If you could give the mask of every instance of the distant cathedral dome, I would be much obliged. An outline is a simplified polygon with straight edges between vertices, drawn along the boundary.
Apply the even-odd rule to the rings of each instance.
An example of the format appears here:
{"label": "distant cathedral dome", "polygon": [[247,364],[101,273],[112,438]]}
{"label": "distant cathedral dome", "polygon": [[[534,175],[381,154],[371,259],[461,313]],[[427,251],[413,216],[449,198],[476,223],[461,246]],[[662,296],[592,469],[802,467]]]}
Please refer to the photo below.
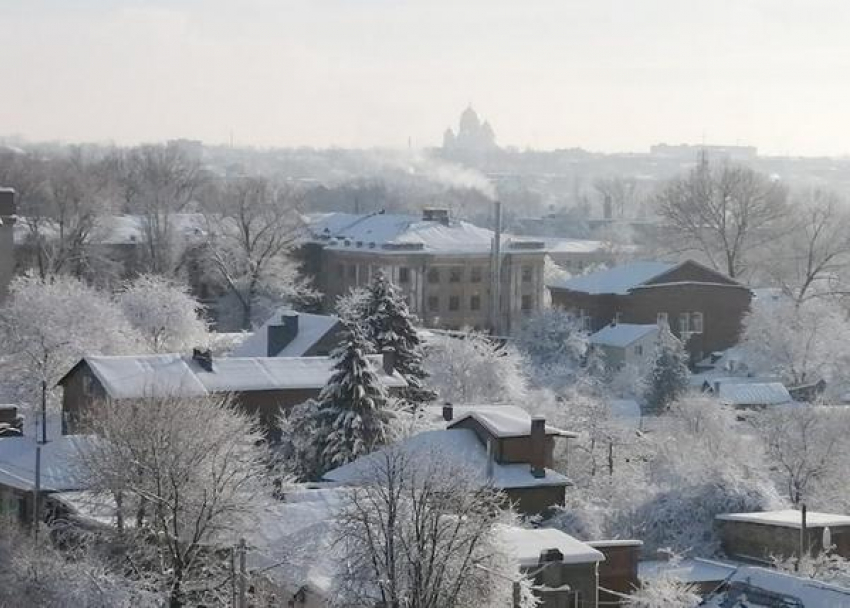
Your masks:
{"label": "distant cathedral dome", "polygon": [[473,108],[469,106],[463,112],[460,117],[458,130],[456,135],[449,127],[444,134],[443,143],[444,149],[470,151],[487,151],[497,149],[495,134],[488,121],[482,122]]}

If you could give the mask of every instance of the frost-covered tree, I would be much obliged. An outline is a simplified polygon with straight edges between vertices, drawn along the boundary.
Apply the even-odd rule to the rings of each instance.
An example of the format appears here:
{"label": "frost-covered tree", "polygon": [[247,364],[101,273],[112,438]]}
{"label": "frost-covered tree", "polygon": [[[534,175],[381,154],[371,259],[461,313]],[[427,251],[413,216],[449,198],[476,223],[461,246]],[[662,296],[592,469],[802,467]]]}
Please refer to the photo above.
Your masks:
{"label": "frost-covered tree", "polygon": [[460,336],[439,336],[429,341],[426,347],[425,368],[431,376],[431,385],[439,394],[441,399],[456,403],[520,403],[527,393],[527,382],[523,369],[523,360],[517,351],[509,345],[501,346],[480,332],[469,331]]}
{"label": "frost-covered tree", "polygon": [[291,251],[302,234],[302,224],[299,207],[299,199],[291,189],[278,186],[263,177],[245,177],[228,182],[217,195],[210,197],[204,208],[207,233],[206,251],[212,274],[236,301],[240,327],[244,330],[250,330],[253,321],[267,314],[268,310],[292,299],[311,296],[312,292],[303,283],[298,274],[297,264],[291,256]]}
{"label": "frost-covered tree", "polygon": [[663,234],[666,248],[678,252],[695,251],[703,256],[712,267],[734,278],[740,276],[747,271],[753,252],[763,247],[785,229],[784,222],[787,212],[787,193],[781,183],[744,166],[725,163],[713,166],[704,155],[687,176],[672,179],[659,194],[656,201],[657,210],[669,229]]}
{"label": "frost-covered tree", "polygon": [[366,316],[366,312],[371,296],[370,290],[364,287],[351,288],[348,293],[338,298],[335,307],[338,316],[344,321],[352,323],[361,323]]}
{"label": "frost-covered tree", "polygon": [[788,298],[775,301],[756,301],[744,321],[744,328],[741,341],[741,349],[749,366],[761,372],[780,375],[785,381],[793,385],[813,383],[821,379],[841,381],[846,363],[846,346],[850,339],[850,326],[845,313],[840,306],[826,299],[811,299],[799,304]]}
{"label": "frost-covered tree", "polygon": [[808,406],[804,407],[777,407],[761,414],[753,421],[762,438],[771,461],[775,464],[780,486],[789,500],[795,504],[810,499],[817,485],[829,480],[842,486],[847,462],[847,449],[844,443],[850,428],[850,415],[841,408],[817,407]]}
{"label": "frost-covered tree", "polygon": [[[422,608],[452,608],[509,605],[512,597],[512,579],[521,580],[517,566],[506,553],[499,536],[500,524],[507,517],[501,513],[501,495],[489,487],[481,488],[469,471],[433,453],[413,454],[389,447],[380,454],[372,468],[351,492],[337,517],[335,534],[340,571],[335,580],[335,605],[362,608],[377,606],[418,606]],[[537,602],[526,592],[521,607],[530,608]]]}
{"label": "frost-covered tree", "polygon": [[317,401],[314,419],[320,472],[348,463],[360,456],[371,452],[375,447],[384,443],[388,416],[386,409],[387,395],[372,362],[366,357],[371,351],[371,344],[365,337],[363,329],[356,324],[347,324],[339,345],[332,355],[335,362],[332,374]]}
{"label": "frost-covered tree", "polygon": [[166,397],[127,402],[104,401],[94,404],[84,423],[101,439],[79,454],[79,470],[94,491],[100,491],[114,498],[117,510],[113,541],[125,551],[129,576],[148,580],[168,598],[171,607],[222,601],[227,592],[224,586],[229,572],[226,558],[211,548],[217,545],[231,545],[254,525],[253,515],[265,504],[268,457],[256,419],[238,410],[226,397],[191,398]]}
{"label": "frost-covered tree", "polygon": [[120,568],[98,553],[95,543],[84,534],[64,534],[61,528],[54,528],[34,539],[31,531],[20,528],[10,520],[4,520],[0,525],[0,606],[22,606],[99,608],[105,606],[134,606],[140,608],[155,608],[161,605],[161,598],[144,585],[123,576],[123,563]]}
{"label": "frost-covered tree", "polygon": [[118,307],[104,294],[71,277],[59,276],[46,281],[29,277],[18,278],[11,285],[9,297],[0,310],[0,365],[4,370],[3,376],[14,385],[7,387],[29,403],[39,403],[42,386],[51,391],[61,377],[78,359],[87,354],[97,355],[125,354],[137,348],[139,338]]}
{"label": "frost-covered tree", "polygon": [[144,272],[172,276],[180,270],[187,245],[182,239],[175,215],[186,212],[204,181],[205,177],[199,161],[187,154],[178,145],[144,145],[125,151],[116,151],[111,161],[118,176],[118,185],[124,199],[126,212],[137,214],[141,220],[141,242],[139,246],[139,261]]}
{"label": "frost-covered tree", "polygon": [[123,290],[116,296],[116,301],[127,319],[141,337],[147,350],[153,353],[184,352],[198,346],[206,346],[210,340],[207,324],[202,318],[202,306],[189,293],[187,287],[167,278],[155,275],[142,275],[127,284]]}
{"label": "frost-covered tree", "polygon": [[559,309],[543,309],[525,319],[516,337],[517,348],[525,357],[529,374],[538,384],[555,385],[572,382],[576,372],[580,366],[588,348],[588,336],[579,319],[570,313]]}
{"label": "frost-covered tree", "polygon": [[363,312],[363,324],[367,339],[373,343],[377,352],[392,351],[395,357],[395,369],[407,380],[408,386],[403,392],[403,397],[414,403],[422,403],[432,401],[436,395],[425,386],[428,375],[423,366],[423,355],[421,341],[403,295],[393,283],[387,279],[382,272],[378,272],[374,278],[369,291],[370,295]]}
{"label": "frost-covered tree", "polygon": [[668,326],[664,325],[660,329],[656,348],[655,359],[646,383],[645,401],[647,410],[655,414],[664,412],[670,404],[685,393],[688,388],[690,373],[688,366],[688,356],[683,344],[670,331]]}
{"label": "frost-covered tree", "polygon": [[783,559],[775,559],[772,566],[789,574],[813,579],[846,588],[850,587],[850,561],[835,553],[834,549],[814,555],[804,555],[801,560],[796,556]]}
{"label": "frost-covered tree", "polygon": [[656,578],[644,580],[639,588],[633,592],[625,603],[626,608],[695,608],[700,605],[702,598],[696,591],[696,587],[681,580],[671,575],[662,575]]}

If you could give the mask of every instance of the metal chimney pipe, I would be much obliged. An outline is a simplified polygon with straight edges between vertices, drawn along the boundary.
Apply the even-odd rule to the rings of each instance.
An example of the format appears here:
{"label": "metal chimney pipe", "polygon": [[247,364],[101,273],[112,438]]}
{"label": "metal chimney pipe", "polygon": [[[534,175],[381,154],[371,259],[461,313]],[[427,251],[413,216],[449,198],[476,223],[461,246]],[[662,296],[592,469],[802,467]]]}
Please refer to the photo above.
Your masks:
{"label": "metal chimney pipe", "polygon": [[501,314],[500,307],[501,299],[500,295],[501,287],[501,244],[502,218],[501,201],[494,201],[494,235],[491,248],[491,329],[492,335],[501,335]]}

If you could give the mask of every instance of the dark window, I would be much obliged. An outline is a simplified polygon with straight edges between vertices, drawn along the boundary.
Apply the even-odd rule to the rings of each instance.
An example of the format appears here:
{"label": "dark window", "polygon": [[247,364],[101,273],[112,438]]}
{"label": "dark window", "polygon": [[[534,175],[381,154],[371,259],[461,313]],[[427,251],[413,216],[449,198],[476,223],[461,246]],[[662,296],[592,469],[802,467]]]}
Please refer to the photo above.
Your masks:
{"label": "dark window", "polygon": [[523,295],[521,301],[521,307],[523,311],[530,311],[532,308],[532,295]]}
{"label": "dark window", "polygon": [[478,295],[472,295],[470,298],[470,309],[475,311],[480,310],[481,304],[481,297]]}
{"label": "dark window", "polygon": [[356,279],[357,269],[356,264],[352,264],[348,266],[348,274],[350,279]]}
{"label": "dark window", "polygon": [[636,355],[641,356],[643,355],[643,347],[642,345],[638,345],[634,347],[634,351]]}
{"label": "dark window", "polygon": [[344,265],[342,264],[338,264],[337,267],[337,274],[339,278],[344,278]]}
{"label": "dark window", "polygon": [[462,268],[451,268],[449,272],[449,281],[453,283],[461,282],[462,278]]}
{"label": "dark window", "polygon": [[428,296],[428,311],[435,312],[439,310],[439,296]]}
{"label": "dark window", "polygon": [[471,274],[470,279],[472,283],[480,283],[482,280],[482,267],[476,266],[471,268]]}
{"label": "dark window", "polygon": [[430,268],[427,273],[428,282],[433,284],[440,282],[440,273],[438,268]]}
{"label": "dark window", "polygon": [[410,273],[409,268],[405,267],[400,267],[398,275],[399,279],[399,283],[408,283],[410,280]]}
{"label": "dark window", "polygon": [[522,282],[525,283],[531,283],[533,276],[533,267],[529,265],[523,265],[521,270]]}
{"label": "dark window", "polygon": [[460,296],[450,296],[449,299],[449,306],[448,306],[450,311],[458,311],[460,307]]}

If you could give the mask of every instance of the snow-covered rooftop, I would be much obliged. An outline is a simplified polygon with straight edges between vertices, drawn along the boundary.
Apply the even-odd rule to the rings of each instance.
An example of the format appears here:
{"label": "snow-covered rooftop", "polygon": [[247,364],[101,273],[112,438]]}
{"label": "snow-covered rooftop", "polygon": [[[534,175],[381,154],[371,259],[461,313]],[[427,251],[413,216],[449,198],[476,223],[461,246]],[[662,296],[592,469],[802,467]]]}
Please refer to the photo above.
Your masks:
{"label": "snow-covered rooftop", "polygon": [[[743,513],[720,514],[716,516],[716,520],[751,523],[800,529],[801,525],[801,511],[788,509],[783,510]],[[806,527],[837,527],[850,526],[850,516],[807,511]]]}
{"label": "snow-covered rooftop", "polygon": [[558,549],[563,555],[563,563],[570,564],[595,563],[604,561],[604,555],[596,549],[557,529],[549,528],[526,529],[513,526],[499,525],[498,532],[508,550],[516,559],[521,567],[533,567],[539,564],[540,555],[544,551],[550,549]]}
{"label": "snow-covered rooftop", "polygon": [[0,439],[0,484],[26,491],[32,491],[35,485],[35,473],[36,447],[41,446],[41,487],[48,492],[82,489],[85,485],[77,468],[77,458],[81,451],[92,445],[96,438],[88,435],[61,435],[45,444],[39,444],[34,437],[30,436]]}
{"label": "snow-covered rooftop", "polygon": [[641,261],[627,264],[549,284],[551,288],[563,289],[597,295],[602,294],[610,294],[625,295],[633,288],[643,284],[660,275],[674,268],[675,264],[665,262],[649,261]]}
{"label": "snow-covered rooftop", "polygon": [[811,579],[796,576],[775,570],[751,566],[742,566],[736,570],[728,582],[728,588],[707,600],[704,605],[708,608],[736,608],[740,607],[759,608],[793,607],[798,608],[850,608],[850,590]]}
{"label": "snow-covered rooftop", "polygon": [[[569,478],[547,468],[544,478],[536,478],[531,473],[529,464],[501,464],[494,461],[492,479],[488,480],[488,455],[485,447],[479,440],[474,431],[467,429],[447,429],[421,432],[393,446],[409,457],[409,462],[431,467],[445,466],[453,471],[460,467],[484,486],[490,481],[497,489],[508,489],[571,485]],[[372,479],[380,469],[383,450],[379,450],[328,472],[323,476],[326,481],[355,485]]]}
{"label": "snow-covered rooftop", "polygon": [[[364,215],[341,213],[310,214],[305,217],[312,238],[322,242],[326,247],[350,250],[369,250],[380,249],[382,254],[397,252],[404,253],[415,251],[447,254],[490,253],[493,231],[459,220],[449,220],[448,224],[411,215],[376,213]],[[529,239],[505,235],[503,248],[508,251],[513,243],[540,243],[539,250],[543,250],[542,242],[537,239]]]}
{"label": "snow-covered rooftop", "polygon": [[686,583],[709,583],[723,581],[732,574],[738,566],[737,564],[698,558],[670,562],[665,560],[655,560],[639,561],[638,566],[638,576],[641,581],[656,579],[664,575],[672,577]]}
{"label": "snow-covered rooftop", "polygon": [[657,334],[659,329],[656,324],[640,324],[616,323],[605,327],[590,336],[589,340],[592,344],[624,348],[638,340],[652,334]]}
{"label": "snow-covered rooftop", "polygon": [[[176,396],[199,396],[212,393],[299,389],[318,389],[323,387],[330,377],[334,361],[329,357],[243,357],[221,357],[213,359],[212,372],[205,371],[191,357],[178,354],[90,357],[83,359],[90,367],[110,397],[114,399],[149,398]],[[380,355],[369,357],[378,376],[385,387],[402,387],[407,383],[396,371],[390,376],[384,371]]]}
{"label": "snow-covered rooftop", "polygon": [[737,406],[754,405],[777,405],[790,403],[793,399],[784,385],[779,382],[720,382],[719,387],[718,397],[722,404]]}
{"label": "snow-covered rooftop", "polygon": [[[453,406],[453,420],[446,422],[446,428],[452,428],[463,420],[471,418],[479,422],[492,436],[501,438],[530,436],[532,417],[526,410],[517,406],[505,405],[469,405],[467,406]],[[550,425],[546,425],[545,431],[547,435],[553,435],[576,438],[577,434]],[[431,406],[430,410],[435,414],[439,411],[440,419],[442,419],[442,407]]]}
{"label": "snow-covered rooftop", "polygon": [[278,357],[301,357],[330,331],[336,326],[339,321],[338,317],[330,315],[323,315],[301,312],[296,312],[282,307],[262,325],[255,330],[251,336],[246,339],[231,352],[230,357],[268,357],[268,335],[270,326],[279,325],[283,316],[288,315],[298,315],[298,328],[294,339],[278,352],[271,355]]}
{"label": "snow-covered rooftop", "polygon": [[568,253],[580,253],[589,254],[598,252],[603,250],[606,244],[601,241],[563,238],[558,239],[545,239],[545,243],[547,252],[555,254]]}

